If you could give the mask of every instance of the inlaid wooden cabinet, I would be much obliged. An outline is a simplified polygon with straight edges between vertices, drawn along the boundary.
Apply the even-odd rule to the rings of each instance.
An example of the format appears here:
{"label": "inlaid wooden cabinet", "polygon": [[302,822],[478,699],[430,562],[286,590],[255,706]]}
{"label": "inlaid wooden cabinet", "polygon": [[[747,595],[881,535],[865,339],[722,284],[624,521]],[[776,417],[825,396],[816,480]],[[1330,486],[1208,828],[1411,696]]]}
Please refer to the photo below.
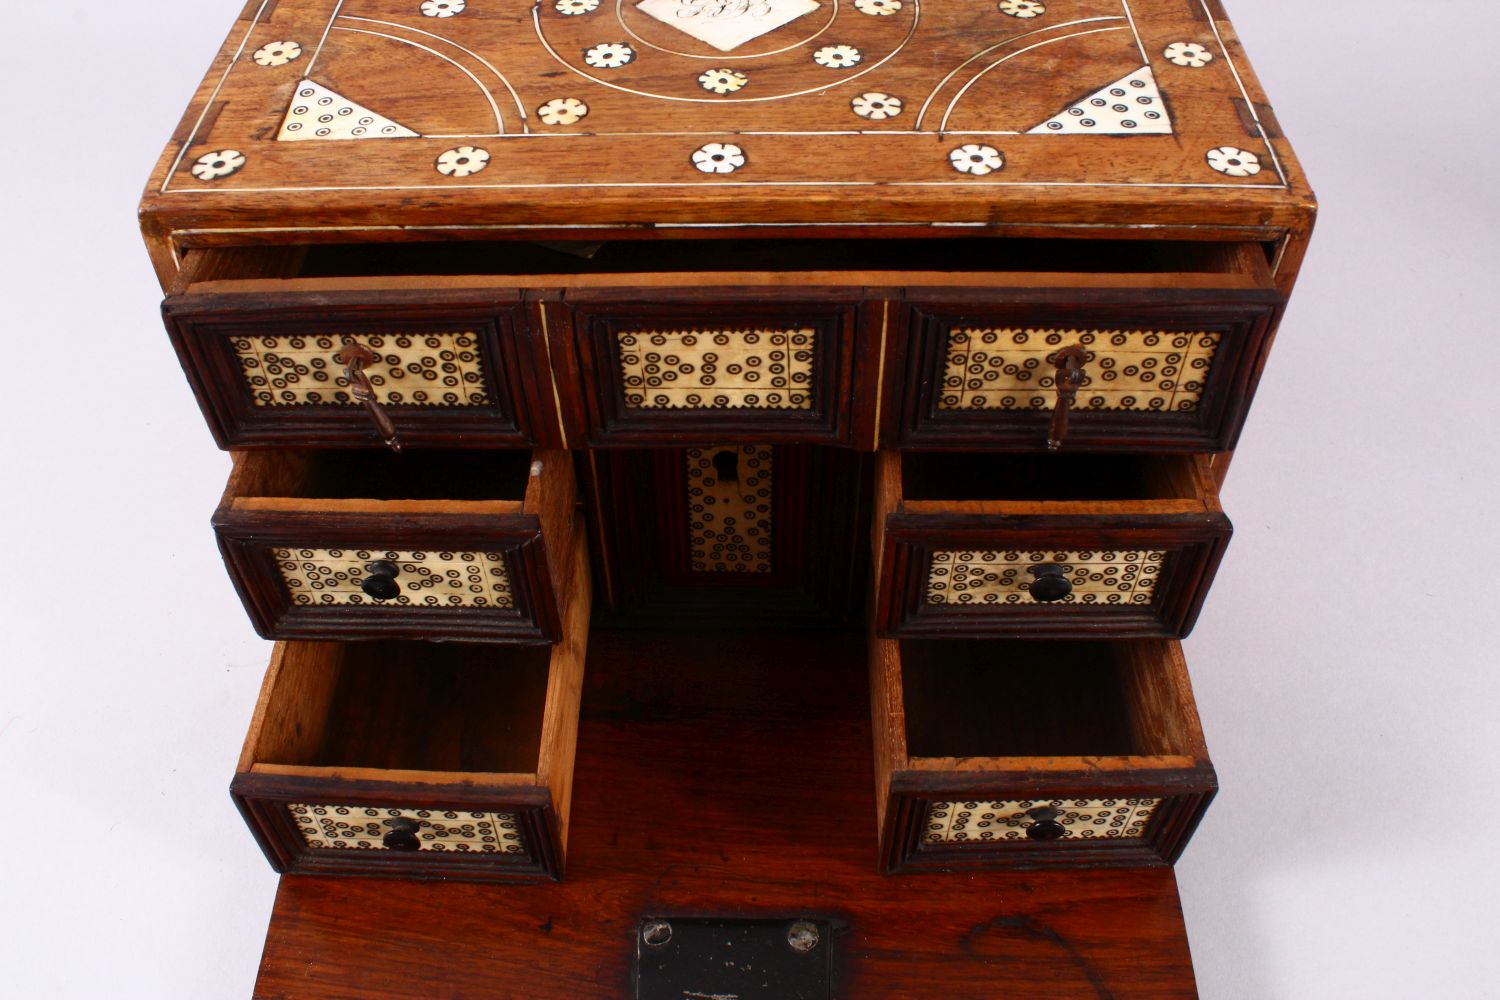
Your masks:
{"label": "inlaid wooden cabinet", "polygon": [[344,998],[485,991],[530,998],[1049,996],[1186,997],[1195,991],[1171,868],[1218,790],[1183,652],[1233,534],[1219,495],[1310,240],[1316,207],[1305,177],[1220,5],[1206,0],[769,0],[749,5],[685,0],[253,0],[243,10],[153,173],[140,211],[171,341],[212,437],[234,464],[211,526],[252,627],[277,643],[230,791],[283,882],[256,995]]}

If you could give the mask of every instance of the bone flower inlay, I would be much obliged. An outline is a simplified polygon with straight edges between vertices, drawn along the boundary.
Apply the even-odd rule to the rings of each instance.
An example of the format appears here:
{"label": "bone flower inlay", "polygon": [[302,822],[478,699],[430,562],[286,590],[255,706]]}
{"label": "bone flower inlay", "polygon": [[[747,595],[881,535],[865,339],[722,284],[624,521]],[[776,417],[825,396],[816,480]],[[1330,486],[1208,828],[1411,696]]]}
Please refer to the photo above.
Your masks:
{"label": "bone flower inlay", "polygon": [[821,7],[817,0],[643,0],[636,8],[655,19],[673,27],[722,52],[729,52],[752,40],[777,29]]}

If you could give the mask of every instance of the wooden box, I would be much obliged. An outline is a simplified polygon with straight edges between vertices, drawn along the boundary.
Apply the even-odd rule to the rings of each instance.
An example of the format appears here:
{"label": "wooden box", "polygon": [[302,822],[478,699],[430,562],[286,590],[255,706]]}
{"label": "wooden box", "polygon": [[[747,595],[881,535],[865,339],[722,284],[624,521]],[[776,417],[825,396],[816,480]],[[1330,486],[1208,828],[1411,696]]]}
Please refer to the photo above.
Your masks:
{"label": "wooden box", "polygon": [[877,622],[884,633],[901,636],[1042,637],[1184,636],[1191,630],[1232,531],[1206,463],[1190,456],[993,454],[885,452],[879,456],[874,548],[880,565],[876,605]]}
{"label": "wooden box", "polygon": [[543,642],[560,636],[559,610],[575,528],[575,488],[571,457],[565,452],[489,452],[287,451],[270,449],[241,452],[213,521],[225,562],[259,634],[275,639],[458,638]]}
{"label": "wooden box", "polygon": [[577,538],[569,555],[571,565],[561,641],[551,647],[397,641],[358,643],[287,641],[276,646],[232,787],[233,796],[272,864],[280,872],[486,879],[562,877],[590,607],[590,581],[582,538]]}

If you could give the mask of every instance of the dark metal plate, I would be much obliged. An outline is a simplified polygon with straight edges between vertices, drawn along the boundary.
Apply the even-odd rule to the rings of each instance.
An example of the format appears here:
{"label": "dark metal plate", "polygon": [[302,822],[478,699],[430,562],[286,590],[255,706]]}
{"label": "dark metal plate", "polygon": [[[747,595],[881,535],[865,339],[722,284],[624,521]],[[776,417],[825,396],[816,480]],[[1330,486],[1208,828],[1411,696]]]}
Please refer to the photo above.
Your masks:
{"label": "dark metal plate", "polygon": [[794,916],[783,920],[750,920],[661,917],[643,920],[637,930],[637,1000],[832,1000],[832,925],[827,921]]}

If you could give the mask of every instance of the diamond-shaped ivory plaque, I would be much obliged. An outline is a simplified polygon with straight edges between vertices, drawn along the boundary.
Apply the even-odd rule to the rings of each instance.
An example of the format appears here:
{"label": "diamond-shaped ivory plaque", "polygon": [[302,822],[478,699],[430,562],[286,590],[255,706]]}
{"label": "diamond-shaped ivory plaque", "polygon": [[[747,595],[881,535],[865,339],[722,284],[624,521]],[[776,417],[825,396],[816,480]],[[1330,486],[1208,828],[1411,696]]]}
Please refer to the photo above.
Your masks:
{"label": "diamond-shaped ivory plaque", "polygon": [[724,52],[729,52],[749,41],[772,31],[818,9],[821,4],[815,0],[644,0],[636,6],[646,14]]}

